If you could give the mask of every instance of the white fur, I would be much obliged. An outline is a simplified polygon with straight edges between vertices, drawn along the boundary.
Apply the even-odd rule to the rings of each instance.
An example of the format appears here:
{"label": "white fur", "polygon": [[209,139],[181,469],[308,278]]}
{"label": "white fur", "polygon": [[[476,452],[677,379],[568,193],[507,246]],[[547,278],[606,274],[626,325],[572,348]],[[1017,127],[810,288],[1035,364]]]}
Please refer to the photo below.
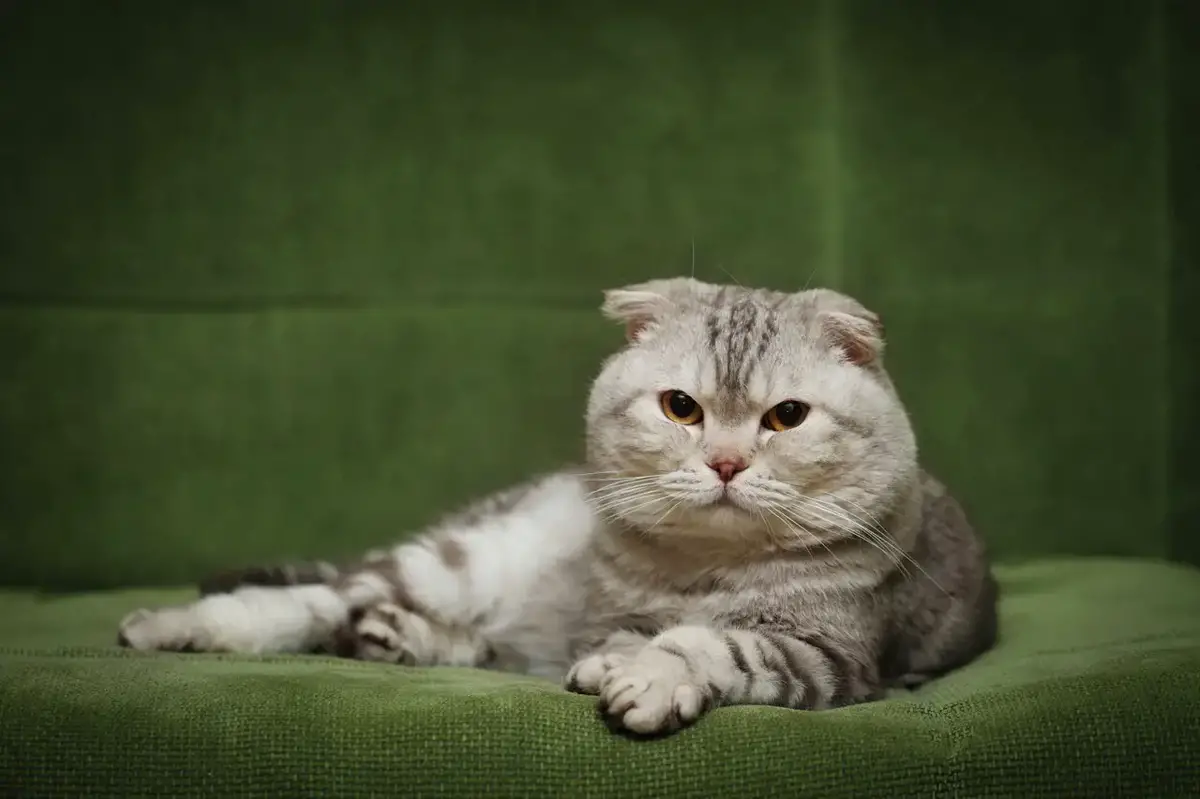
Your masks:
{"label": "white fur", "polygon": [[[390,552],[411,596],[424,607],[436,609],[437,621],[450,626],[480,625],[479,634],[518,660],[516,668],[560,678],[569,664],[567,628],[579,618],[581,597],[572,598],[579,585],[563,586],[560,581],[564,564],[577,563],[598,526],[581,480],[569,474],[555,475],[536,486],[514,512],[485,519],[478,525],[459,531],[455,538],[464,551],[464,569],[452,569],[429,548],[417,543],[402,544]],[[300,652],[312,649],[346,621],[351,607],[362,607],[390,598],[392,582],[374,571],[354,575],[341,595],[328,586],[296,586],[284,588],[243,587],[232,593],[210,595],[189,606],[131,613],[121,624],[121,633],[133,648],[178,648],[186,643],[199,650],[238,652]],[[410,650],[417,658],[430,649],[430,625],[396,608],[413,640]],[[398,651],[378,651],[371,659],[396,660]],[[364,622],[366,631],[379,632],[380,622]],[[527,625],[531,617],[540,620],[536,626]]]}
{"label": "white fur", "polygon": [[231,594],[215,594],[203,598],[192,605],[155,611],[138,610],[126,617],[120,625],[122,634],[132,647],[141,649],[160,648],[174,649],[188,646],[203,651],[252,653],[309,651],[327,639],[344,620],[348,609],[345,599],[331,588],[323,585],[306,585],[283,589],[244,587]]}

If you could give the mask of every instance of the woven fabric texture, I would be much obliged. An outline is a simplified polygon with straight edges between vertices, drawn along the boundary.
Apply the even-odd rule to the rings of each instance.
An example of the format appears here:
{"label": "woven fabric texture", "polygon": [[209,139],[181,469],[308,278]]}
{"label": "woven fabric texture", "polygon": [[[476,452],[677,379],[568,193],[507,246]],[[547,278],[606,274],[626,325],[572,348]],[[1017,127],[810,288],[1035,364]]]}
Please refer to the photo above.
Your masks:
{"label": "woven fabric texture", "polygon": [[981,661],[918,692],[844,710],[814,713],[765,708],[723,708],[670,740],[635,741],[611,734],[596,715],[593,702],[545,681],[458,669],[417,670],[315,658],[253,658],[128,654],[111,647],[112,618],[129,607],[179,599],[189,592],[133,591],[65,598],[12,594],[0,597],[0,719],[0,791],[19,785],[23,796],[462,796],[801,796],[810,797],[917,796],[1025,797],[1094,796],[1166,797],[1200,795],[1200,715],[1200,570],[1152,562],[1076,559],[1002,568],[1004,641]]}

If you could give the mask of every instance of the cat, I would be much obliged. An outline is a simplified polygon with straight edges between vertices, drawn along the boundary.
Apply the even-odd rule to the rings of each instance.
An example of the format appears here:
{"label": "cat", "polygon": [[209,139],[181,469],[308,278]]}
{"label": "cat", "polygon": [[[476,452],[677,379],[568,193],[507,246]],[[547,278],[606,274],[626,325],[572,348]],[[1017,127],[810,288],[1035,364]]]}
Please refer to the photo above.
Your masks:
{"label": "cat", "polygon": [[670,734],[719,706],[756,704],[817,711],[878,699],[891,687],[912,688],[969,662],[992,647],[997,637],[997,591],[983,543],[944,486],[919,467],[913,428],[883,364],[883,328],[878,317],[852,298],[826,288],[787,293],[671,277],[605,291],[602,313],[625,326],[625,344],[602,364],[586,409],[586,466],[550,474],[479,501],[394,548],[369,553],[358,563],[238,569],[202,582],[200,599],[186,606],[134,611],[119,624],[118,643],[137,649],[263,653],[323,652],[411,666],[451,665],[516,671],[562,681],[568,690],[598,697],[599,710],[615,729],[643,735]]}

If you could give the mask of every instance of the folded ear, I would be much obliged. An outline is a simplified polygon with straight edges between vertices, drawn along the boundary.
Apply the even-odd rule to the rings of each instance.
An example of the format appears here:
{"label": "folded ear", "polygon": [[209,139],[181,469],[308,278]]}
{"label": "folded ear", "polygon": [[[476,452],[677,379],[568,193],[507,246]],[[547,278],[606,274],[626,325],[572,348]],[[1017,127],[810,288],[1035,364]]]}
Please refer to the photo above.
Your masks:
{"label": "folded ear", "polygon": [[607,317],[625,324],[627,340],[632,342],[643,335],[672,308],[672,302],[666,295],[642,286],[606,290],[604,294],[605,299],[600,311]]}
{"label": "folded ear", "polygon": [[884,346],[884,332],[882,322],[878,315],[860,307],[852,312],[840,311],[822,311],[819,317],[822,333],[829,343],[841,353],[847,362],[859,366],[865,366],[875,362],[881,357]]}
{"label": "folded ear", "polygon": [[606,291],[602,311],[609,318],[625,323],[627,340],[644,339],[665,316],[684,307],[709,300],[719,292],[720,287],[693,279],[677,277],[651,280]]}

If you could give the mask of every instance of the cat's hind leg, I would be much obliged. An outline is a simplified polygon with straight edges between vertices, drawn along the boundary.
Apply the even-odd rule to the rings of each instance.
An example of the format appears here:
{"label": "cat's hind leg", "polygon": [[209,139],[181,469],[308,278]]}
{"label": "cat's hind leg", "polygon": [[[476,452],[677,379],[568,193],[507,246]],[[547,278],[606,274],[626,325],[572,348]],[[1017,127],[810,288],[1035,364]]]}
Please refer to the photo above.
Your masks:
{"label": "cat's hind leg", "polygon": [[345,634],[341,636],[342,654],[362,660],[395,663],[411,666],[439,666],[485,667],[493,658],[494,652],[477,628],[444,625],[390,602],[385,602],[367,608],[359,614],[354,614]]}
{"label": "cat's hind leg", "polygon": [[[332,584],[315,583],[279,586],[242,585],[227,593],[209,593],[190,605],[131,613],[120,625],[119,642],[131,648],[252,653],[330,651],[366,659],[425,665],[479,665],[489,659],[489,636],[520,628],[535,594],[544,605],[553,605],[557,597],[541,597],[555,581],[547,579],[584,547],[594,524],[581,482],[568,475],[557,475],[490,498],[446,520],[412,542],[375,554],[366,562],[339,572]],[[539,652],[525,653],[530,668],[538,668]]]}
{"label": "cat's hind leg", "polygon": [[[347,597],[326,584],[281,587],[245,586],[231,593],[212,594],[186,605],[149,610],[141,609],[128,614],[119,624],[118,644],[132,649],[207,652],[268,653],[299,653],[313,651],[333,639],[335,632],[348,621],[351,605]],[[386,597],[376,597],[366,602],[372,604]]]}
{"label": "cat's hind leg", "polygon": [[129,614],[119,625],[118,644],[133,649],[187,652],[268,653],[325,653],[365,660],[420,666],[448,665],[473,666],[486,664],[489,648],[473,628],[446,625],[394,603],[395,596],[380,585],[377,593],[360,584],[347,586],[308,585],[271,587],[244,586],[227,593],[208,594],[192,604],[153,610],[141,609]]}

